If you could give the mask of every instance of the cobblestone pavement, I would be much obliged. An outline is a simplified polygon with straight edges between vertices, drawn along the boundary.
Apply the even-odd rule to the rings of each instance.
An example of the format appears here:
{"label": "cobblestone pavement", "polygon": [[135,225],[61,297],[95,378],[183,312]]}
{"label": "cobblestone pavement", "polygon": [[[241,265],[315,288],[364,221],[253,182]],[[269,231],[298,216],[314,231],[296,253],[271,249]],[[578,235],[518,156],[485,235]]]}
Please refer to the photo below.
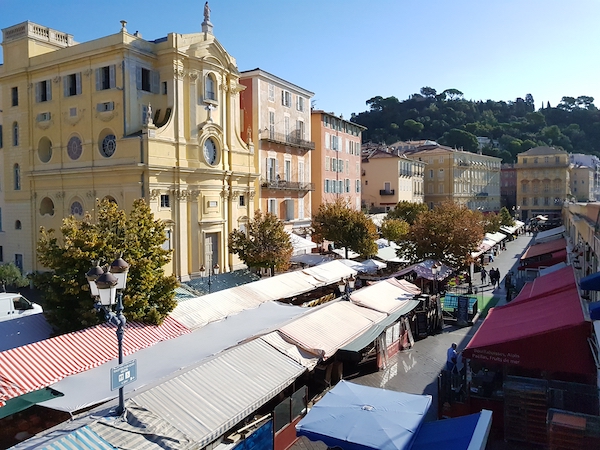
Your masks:
{"label": "cobblestone pavement", "polygon": [[[391,359],[389,367],[384,370],[359,376],[349,381],[364,385],[417,394],[426,394],[432,396],[432,405],[426,416],[425,421],[437,420],[437,377],[445,363],[446,352],[452,342],[456,342],[460,351],[466,346],[483,320],[481,317],[472,327],[460,328],[452,325],[445,325],[441,333],[416,341],[412,349],[400,352]],[[478,275],[473,286],[486,292],[491,291],[498,300],[498,305],[505,303],[505,291],[503,285],[503,278],[510,269],[516,274],[519,258],[532,240],[529,236],[521,235],[516,240],[506,243],[506,250],[500,253],[486,268],[494,267],[500,270],[502,280],[499,288],[494,289],[491,285],[481,286]],[[289,450],[325,450],[328,448],[321,442],[312,442],[302,436]],[[489,441],[486,449],[493,450],[516,449],[525,449],[530,447],[502,441]]]}

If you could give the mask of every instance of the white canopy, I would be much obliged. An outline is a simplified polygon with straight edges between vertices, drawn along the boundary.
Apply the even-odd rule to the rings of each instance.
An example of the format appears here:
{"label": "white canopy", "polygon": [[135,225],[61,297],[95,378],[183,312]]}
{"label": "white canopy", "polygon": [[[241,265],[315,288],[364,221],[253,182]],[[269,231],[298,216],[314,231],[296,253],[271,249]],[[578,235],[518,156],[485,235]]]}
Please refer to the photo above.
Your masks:
{"label": "white canopy", "polygon": [[395,284],[388,282],[384,280],[363,288],[351,294],[351,299],[352,303],[365,307],[370,308],[383,313],[390,314],[403,307],[406,300],[411,300],[414,296],[414,294],[403,289]]}
{"label": "white canopy", "polygon": [[290,237],[290,241],[293,247],[293,255],[297,255],[309,253],[312,248],[316,248],[317,244],[313,242],[309,239],[307,239],[296,234],[291,231],[286,230]]}

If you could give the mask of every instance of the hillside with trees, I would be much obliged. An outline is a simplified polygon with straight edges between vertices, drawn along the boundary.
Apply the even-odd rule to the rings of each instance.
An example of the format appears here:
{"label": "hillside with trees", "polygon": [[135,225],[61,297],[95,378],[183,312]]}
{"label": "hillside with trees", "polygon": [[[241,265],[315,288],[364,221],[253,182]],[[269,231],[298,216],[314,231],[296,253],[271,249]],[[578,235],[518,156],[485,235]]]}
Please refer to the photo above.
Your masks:
{"label": "hillside with trees", "polygon": [[594,104],[594,98],[587,96],[571,97],[565,96],[559,104],[553,107],[548,103],[536,109],[531,93],[514,101],[479,101],[465,100],[462,92],[456,89],[447,89],[440,93],[430,87],[423,88],[402,102],[395,97],[374,97],[366,101],[369,110],[352,115],[351,121],[367,127],[363,134],[363,142],[384,143],[388,145],[400,141],[429,139],[450,146],[473,152],[479,147],[476,137],[486,137],[491,140],[482,149],[484,154],[502,158],[503,162],[515,162],[517,154],[537,146],[551,146],[571,152],[592,154],[600,157],[600,112]]}

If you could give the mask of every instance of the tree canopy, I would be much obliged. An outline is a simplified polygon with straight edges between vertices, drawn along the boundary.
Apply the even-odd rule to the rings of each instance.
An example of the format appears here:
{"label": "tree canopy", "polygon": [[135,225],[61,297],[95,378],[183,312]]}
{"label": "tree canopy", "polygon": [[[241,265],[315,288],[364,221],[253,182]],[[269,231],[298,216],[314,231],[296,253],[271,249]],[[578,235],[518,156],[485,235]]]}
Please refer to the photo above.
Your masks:
{"label": "tree canopy", "polygon": [[391,219],[401,219],[408,223],[409,225],[413,224],[417,217],[420,213],[428,211],[429,209],[427,205],[423,203],[418,203],[406,201],[400,201],[394,208],[388,212],[387,217]]}
{"label": "tree canopy", "polygon": [[375,240],[379,237],[375,225],[362,211],[358,211],[351,208],[341,199],[337,199],[334,203],[322,203],[317,212],[313,215],[312,222],[313,235],[317,242],[325,240],[332,241],[336,247],[346,247],[346,259],[348,256],[348,250],[352,250],[357,253],[366,258],[372,256],[377,253],[377,247]]}
{"label": "tree canopy", "polygon": [[27,278],[23,276],[20,270],[14,263],[11,262],[6,264],[0,264],[0,290],[5,292],[7,286],[23,287],[29,284],[29,282]]}
{"label": "tree canopy", "polygon": [[81,221],[72,216],[64,219],[58,237],[54,229],[41,228],[37,247],[39,260],[49,271],[36,274],[34,278],[35,285],[42,290],[46,303],[46,314],[50,322],[63,332],[81,329],[98,323],[104,319],[94,309],[85,275],[95,261],[103,265],[110,264],[120,254],[130,265],[127,284],[124,294],[124,314],[129,321],[140,321],[153,324],[160,324],[176,305],[175,292],[178,282],[174,276],[165,276],[163,267],[171,260],[171,251],[162,248],[166,238],[164,222],[154,219],[152,212],[143,199],[134,202],[129,216],[114,203],[105,200],[97,204],[95,219],[88,213]]}
{"label": "tree canopy", "polygon": [[247,233],[241,230],[235,230],[229,234],[229,244],[230,252],[238,255],[247,266],[254,268],[270,268],[274,274],[275,269],[284,270],[288,268],[293,251],[289,234],[285,231],[283,223],[272,213],[263,214],[257,209],[253,218],[248,224]]}
{"label": "tree canopy", "polygon": [[382,222],[380,231],[383,238],[393,242],[397,242],[403,240],[409,232],[410,226],[407,222],[401,219],[398,219],[386,217]]}
{"label": "tree canopy", "polygon": [[600,156],[600,112],[594,104],[594,98],[589,96],[564,96],[559,104],[553,108],[548,104],[536,111],[533,97],[530,93],[511,101],[478,100],[465,100],[462,92],[456,89],[447,89],[438,94],[435,88],[426,86],[402,102],[395,97],[374,97],[366,101],[367,111],[352,115],[351,121],[367,127],[362,134],[364,142],[385,143],[389,145],[399,141],[422,139],[434,140],[452,147],[456,146],[472,152],[478,150],[476,137],[488,137],[490,142],[482,148],[484,154],[502,158],[503,162],[515,162],[517,154],[537,146],[546,146],[560,147],[569,152],[573,151]]}
{"label": "tree canopy", "polygon": [[450,266],[457,268],[465,266],[469,261],[471,253],[476,250],[484,236],[482,220],[482,214],[477,211],[471,211],[465,206],[449,201],[440,204],[429,210],[418,215],[415,221],[411,226],[406,240],[399,243],[398,255],[414,263],[427,259],[433,259],[444,262]]}

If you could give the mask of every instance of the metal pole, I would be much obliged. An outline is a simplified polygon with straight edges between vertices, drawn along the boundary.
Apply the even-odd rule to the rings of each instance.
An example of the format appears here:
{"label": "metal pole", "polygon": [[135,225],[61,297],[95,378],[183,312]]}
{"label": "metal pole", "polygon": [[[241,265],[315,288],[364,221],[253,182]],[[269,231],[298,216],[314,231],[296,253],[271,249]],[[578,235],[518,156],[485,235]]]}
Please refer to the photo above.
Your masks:
{"label": "metal pole", "polygon": [[[120,366],[123,362],[123,347],[124,327],[126,323],[126,317],[122,314],[123,308],[123,304],[122,300],[123,296],[122,292],[118,292],[118,301],[116,307],[117,329],[116,333],[118,341],[118,362]],[[122,385],[119,389],[119,405],[116,413],[120,416],[124,413],[125,409],[124,404],[124,388]]]}

